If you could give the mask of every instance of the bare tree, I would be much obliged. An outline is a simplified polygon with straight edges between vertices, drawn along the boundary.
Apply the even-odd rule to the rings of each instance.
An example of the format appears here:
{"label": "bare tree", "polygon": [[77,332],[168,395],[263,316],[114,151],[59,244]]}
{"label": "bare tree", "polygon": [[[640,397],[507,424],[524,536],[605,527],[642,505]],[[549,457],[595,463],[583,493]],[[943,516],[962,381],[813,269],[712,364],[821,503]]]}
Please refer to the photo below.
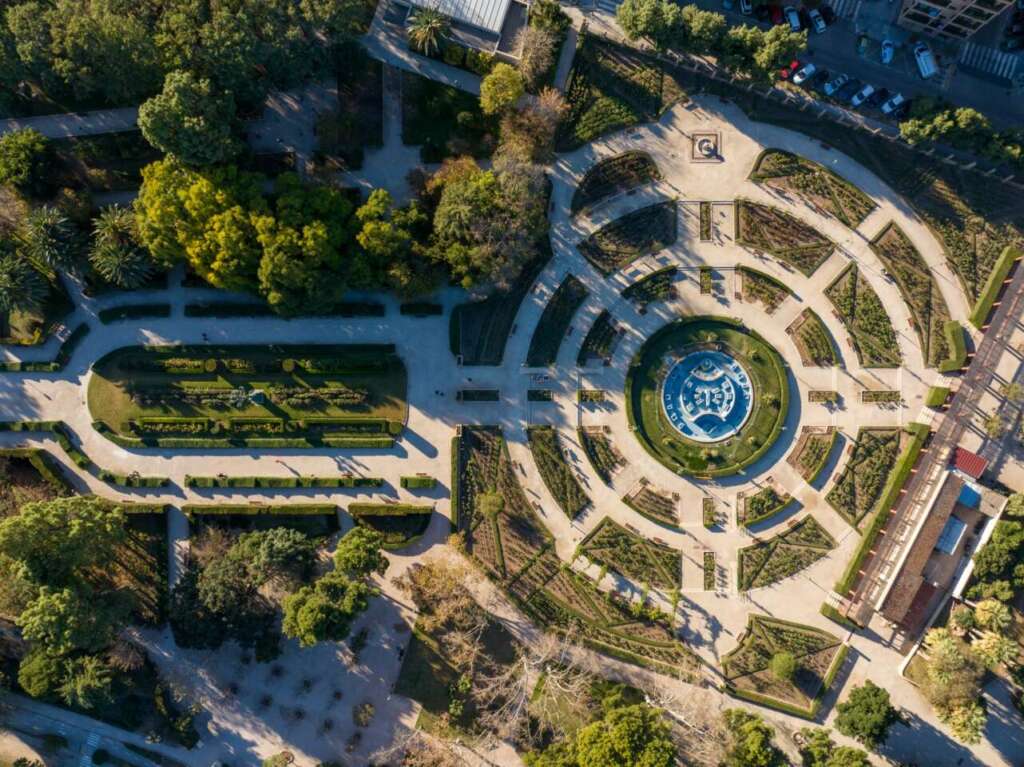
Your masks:
{"label": "bare tree", "polygon": [[519,153],[528,156],[531,162],[547,163],[553,155],[556,132],[560,123],[568,111],[568,106],[563,96],[556,89],[548,87],[543,89],[535,96],[530,97],[521,108],[508,114],[503,120],[501,128],[502,141],[495,154],[495,158],[521,147]]}
{"label": "bare tree", "polygon": [[526,26],[517,34],[516,45],[520,50],[519,70],[525,81],[528,88],[536,87],[540,81],[553,67],[555,60],[556,37],[552,31],[531,26]]}
{"label": "bare tree", "polygon": [[112,667],[125,672],[133,671],[142,667],[146,659],[146,653],[128,632],[121,631],[108,652],[108,659]]}
{"label": "bare tree", "polygon": [[716,767],[724,762],[727,750],[728,737],[720,711],[714,704],[707,692],[688,686],[684,695],[682,691],[657,684],[653,689],[647,691],[647,701],[651,705],[664,710],[671,725],[671,736],[679,752],[687,755],[688,764]]}
{"label": "bare tree", "polygon": [[390,744],[372,755],[371,763],[401,765],[401,767],[464,767],[468,763],[458,755],[454,745],[435,735],[429,735],[420,730],[408,730],[394,738]]}
{"label": "bare tree", "polygon": [[[590,655],[580,653],[571,635],[544,634],[538,640],[517,647],[516,659],[510,664],[481,664],[476,673],[471,694],[478,712],[477,721],[489,737],[522,745],[536,744],[546,730],[562,736],[561,721],[566,707],[579,706],[581,715],[587,707],[594,675],[588,663]],[[538,695],[538,684],[543,684]]]}

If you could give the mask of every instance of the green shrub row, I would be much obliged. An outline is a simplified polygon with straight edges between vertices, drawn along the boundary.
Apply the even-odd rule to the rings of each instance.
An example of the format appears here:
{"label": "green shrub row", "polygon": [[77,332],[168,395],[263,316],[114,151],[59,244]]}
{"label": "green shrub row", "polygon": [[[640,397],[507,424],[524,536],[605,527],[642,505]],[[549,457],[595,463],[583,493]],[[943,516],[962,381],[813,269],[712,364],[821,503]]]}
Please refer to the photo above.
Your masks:
{"label": "green shrub row", "polygon": [[171,481],[165,477],[147,477],[134,474],[119,474],[100,468],[82,451],[73,444],[69,428],[61,421],[23,421],[21,422],[0,422],[0,431],[25,432],[45,432],[51,434],[75,465],[84,470],[93,470],[101,481],[124,487],[143,488],[165,487]]}
{"label": "green shrub row", "polygon": [[836,446],[839,439],[839,432],[837,430],[832,432],[831,439],[827,448],[823,453],[819,460],[811,469],[808,473],[808,477],[806,480],[808,484],[812,484],[816,481],[828,462]]}
{"label": "green shrub row", "polygon": [[460,436],[454,436],[451,440],[451,463],[450,522],[452,533],[458,531],[460,510],[458,501],[459,497],[459,480],[461,476],[461,471],[459,455],[460,441]]}
{"label": "green shrub row", "polygon": [[[251,302],[212,301],[187,304],[183,310],[186,317],[222,318],[261,317],[281,317],[272,308],[263,303]],[[318,316],[359,317],[385,317],[386,309],[384,305],[376,302],[342,302],[333,306],[330,312]]]}
{"label": "green shrub row", "polygon": [[334,477],[300,476],[275,477],[269,476],[200,476],[186,475],[184,482],[186,487],[207,488],[344,488],[379,487],[384,484],[383,478],[369,477],[341,476]]}
{"label": "green shrub row", "polygon": [[950,391],[949,387],[937,386],[931,386],[928,391],[925,398],[925,406],[933,408],[938,408],[944,405],[948,398]]}
{"label": "green shrub row", "polygon": [[169,303],[146,303],[114,307],[100,310],[97,316],[103,324],[130,319],[153,318],[165,318],[170,316],[172,308]]}
{"label": "green shrub row", "polygon": [[970,315],[969,320],[976,328],[981,329],[987,320],[997,297],[1014,264],[1024,255],[1019,248],[1008,246],[1002,253],[990,273],[988,278]]}
{"label": "green shrub row", "polygon": [[500,400],[500,392],[496,389],[460,389],[457,393],[457,401],[464,402],[496,402]]}
{"label": "green shrub row", "polygon": [[7,362],[0,364],[0,372],[28,372],[45,373],[62,371],[69,361],[74,351],[81,342],[90,331],[90,325],[81,322],[72,332],[59,348],[53,361],[39,362]]}
{"label": "green shrub row", "polygon": [[965,336],[966,332],[960,323],[955,320],[947,320],[943,328],[949,352],[949,357],[939,363],[938,368],[939,373],[950,373],[959,371],[965,366],[967,356]]}
{"label": "green shrub row", "polygon": [[[93,427],[111,442],[120,446],[133,449],[151,447],[189,449],[226,449],[244,447],[303,449],[326,447],[346,449],[387,449],[394,446],[394,437],[382,435],[359,435],[280,438],[235,437],[231,438],[187,437],[128,437],[114,433],[105,423],[94,422]],[[395,422],[388,422],[393,425],[403,426]]]}
{"label": "green shrub row", "polygon": [[233,504],[186,504],[181,506],[181,511],[189,517],[200,516],[222,516],[226,515],[245,516],[275,515],[288,516],[334,516],[337,512],[337,506],[332,504],[295,504],[291,505]]}
{"label": "green shrub row", "polygon": [[898,499],[901,490],[915,464],[930,430],[927,425],[915,423],[907,424],[906,430],[911,433],[912,438],[898,459],[877,502],[870,521],[863,533],[859,544],[839,581],[835,584],[834,589],[838,594],[844,595],[853,587],[861,567],[882,528],[888,519],[890,511]]}
{"label": "green shrub row", "polygon": [[437,479],[433,477],[415,475],[417,476],[402,476],[400,479],[400,487],[408,489],[432,489],[436,487],[437,483]]}
{"label": "green shrub row", "polygon": [[402,516],[426,514],[433,514],[434,506],[403,503],[354,503],[348,505],[347,510],[352,517],[369,516]]}

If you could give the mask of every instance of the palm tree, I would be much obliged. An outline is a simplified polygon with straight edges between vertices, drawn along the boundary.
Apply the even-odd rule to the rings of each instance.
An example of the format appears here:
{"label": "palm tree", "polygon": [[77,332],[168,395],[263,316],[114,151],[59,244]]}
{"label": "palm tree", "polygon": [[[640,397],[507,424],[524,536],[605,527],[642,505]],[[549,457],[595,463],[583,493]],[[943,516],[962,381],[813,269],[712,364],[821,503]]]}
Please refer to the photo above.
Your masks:
{"label": "palm tree", "polygon": [[21,232],[22,252],[32,261],[41,267],[64,271],[75,271],[78,267],[81,250],[81,242],[77,228],[59,209],[49,206],[42,206],[29,214],[26,218]]}
{"label": "palm tree", "polygon": [[94,237],[90,252],[90,261],[93,267],[102,278],[115,286],[126,289],[135,289],[146,283],[155,269],[149,252],[137,242],[135,216],[130,209],[113,206],[104,210],[96,220],[94,226]]}
{"label": "palm tree", "polygon": [[4,243],[0,241],[0,313],[8,314],[15,311],[28,311],[39,308],[47,298],[49,291],[48,283],[27,259],[17,254],[9,247],[5,248]]}
{"label": "palm tree", "polygon": [[413,48],[427,56],[432,56],[438,52],[442,41],[448,34],[450,23],[449,18],[436,9],[424,8],[417,11],[408,23],[407,34]]}

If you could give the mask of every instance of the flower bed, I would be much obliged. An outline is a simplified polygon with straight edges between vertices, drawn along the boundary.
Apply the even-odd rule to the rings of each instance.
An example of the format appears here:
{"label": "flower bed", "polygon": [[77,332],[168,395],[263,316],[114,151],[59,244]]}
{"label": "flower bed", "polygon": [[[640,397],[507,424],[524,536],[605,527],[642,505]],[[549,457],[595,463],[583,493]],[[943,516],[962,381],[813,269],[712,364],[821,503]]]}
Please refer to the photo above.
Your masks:
{"label": "flower bed", "polygon": [[822,431],[808,431],[805,426],[805,430],[787,461],[797,469],[805,481],[812,484],[818,479],[839,439],[839,432],[831,426]]}
{"label": "flower bed", "polygon": [[762,185],[792,193],[814,207],[829,215],[833,215],[851,229],[856,229],[877,206],[874,201],[854,185],[824,166],[783,150],[767,149],[759,157],[750,176],[751,180]]}
{"label": "flower bed", "polygon": [[606,517],[579,545],[579,551],[593,562],[629,579],[638,584],[646,584],[666,591],[681,586],[682,552],[667,546],[660,545],[630,531]]}
{"label": "flower bed", "polygon": [[559,348],[576,312],[588,296],[589,292],[582,282],[573,275],[568,275],[555,291],[545,308],[534,330],[526,357],[526,365],[530,368],[555,364]]}
{"label": "flower bed", "polygon": [[595,321],[584,340],[577,358],[577,366],[584,366],[592,359],[600,359],[605,365],[609,364],[614,350],[625,331],[618,326],[608,310],[603,310]]}
{"label": "flower bed", "polygon": [[830,367],[838,364],[836,350],[830,333],[818,315],[811,308],[805,308],[797,319],[787,329],[797,348],[804,366]]}
{"label": "flower bed", "polygon": [[772,487],[765,487],[754,494],[743,498],[738,505],[738,523],[745,527],[750,527],[771,518],[785,509],[792,499],[788,494],[780,494]]}
{"label": "flower bed", "polygon": [[595,472],[604,483],[610,484],[612,475],[627,463],[618,451],[614,449],[607,434],[599,427],[579,427],[577,433],[583,449]]}
{"label": "flower bed", "polygon": [[738,583],[740,590],[745,591],[770,585],[794,575],[827,555],[836,545],[835,539],[809,514],[787,530],[767,540],[756,542],[750,546],[741,548],[738,553]]}
{"label": "flower bed", "polygon": [[807,276],[812,275],[834,250],[834,243],[811,226],[779,209],[747,200],[736,200],[736,244],[764,252],[794,267]]}
{"label": "flower bed", "polygon": [[891,368],[900,366],[902,358],[896,336],[890,319],[876,293],[860,273],[856,264],[851,263],[824,292],[836,309],[837,315],[847,328],[861,364],[866,367]]}
{"label": "flower bed", "polygon": [[741,277],[741,291],[745,301],[760,301],[768,314],[773,314],[778,307],[792,292],[786,285],[769,275],[749,267],[739,266],[738,270]]}
{"label": "flower bed", "polygon": [[847,522],[857,527],[863,518],[873,508],[880,496],[890,473],[895,466],[900,444],[900,432],[893,429],[862,428],[859,432],[850,458],[826,499]]}
{"label": "flower bed", "polygon": [[702,500],[702,520],[703,526],[707,529],[713,529],[718,523],[714,499],[710,497],[704,497]]}
{"label": "flower bed", "polygon": [[716,589],[717,572],[716,559],[716,554],[712,551],[705,551],[703,554],[703,587],[705,591],[712,591]]}
{"label": "flower bed", "polygon": [[638,258],[656,253],[673,244],[677,238],[678,215],[675,199],[647,206],[631,212],[607,224],[578,244],[578,251],[606,277],[627,266]]}
{"label": "flower bed", "polygon": [[529,445],[539,472],[545,484],[559,506],[570,519],[574,517],[590,504],[590,500],[564,456],[557,431],[552,426],[532,426],[527,429]]}
{"label": "flower bed", "polygon": [[587,171],[574,192],[571,203],[571,211],[574,215],[582,211],[593,207],[604,200],[661,178],[661,174],[655,163],[648,153],[641,151],[629,151],[600,161]]}
{"label": "flower bed", "polygon": [[677,499],[667,492],[654,488],[642,480],[641,487],[622,499],[625,504],[643,516],[657,523],[678,529],[679,519],[677,508]]}
{"label": "flower bed", "polygon": [[629,285],[621,291],[621,295],[638,306],[643,314],[647,305],[657,300],[667,300],[674,297],[673,281],[678,270],[677,266],[668,266],[655,271],[648,274],[636,282]]}

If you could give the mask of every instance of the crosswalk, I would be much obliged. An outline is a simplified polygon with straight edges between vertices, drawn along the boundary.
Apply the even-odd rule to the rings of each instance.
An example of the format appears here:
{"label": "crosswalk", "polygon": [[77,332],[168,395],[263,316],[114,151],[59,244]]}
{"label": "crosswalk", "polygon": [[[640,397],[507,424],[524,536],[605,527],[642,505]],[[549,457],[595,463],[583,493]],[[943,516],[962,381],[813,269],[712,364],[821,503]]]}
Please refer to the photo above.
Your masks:
{"label": "crosswalk", "polygon": [[965,42],[959,54],[959,62],[964,66],[994,75],[999,78],[1012,79],[1017,69],[1021,56],[1018,54],[1000,51],[990,47],[970,42]]}
{"label": "crosswalk", "polygon": [[834,12],[837,18],[853,18],[860,3],[860,0],[834,0],[831,4]]}

